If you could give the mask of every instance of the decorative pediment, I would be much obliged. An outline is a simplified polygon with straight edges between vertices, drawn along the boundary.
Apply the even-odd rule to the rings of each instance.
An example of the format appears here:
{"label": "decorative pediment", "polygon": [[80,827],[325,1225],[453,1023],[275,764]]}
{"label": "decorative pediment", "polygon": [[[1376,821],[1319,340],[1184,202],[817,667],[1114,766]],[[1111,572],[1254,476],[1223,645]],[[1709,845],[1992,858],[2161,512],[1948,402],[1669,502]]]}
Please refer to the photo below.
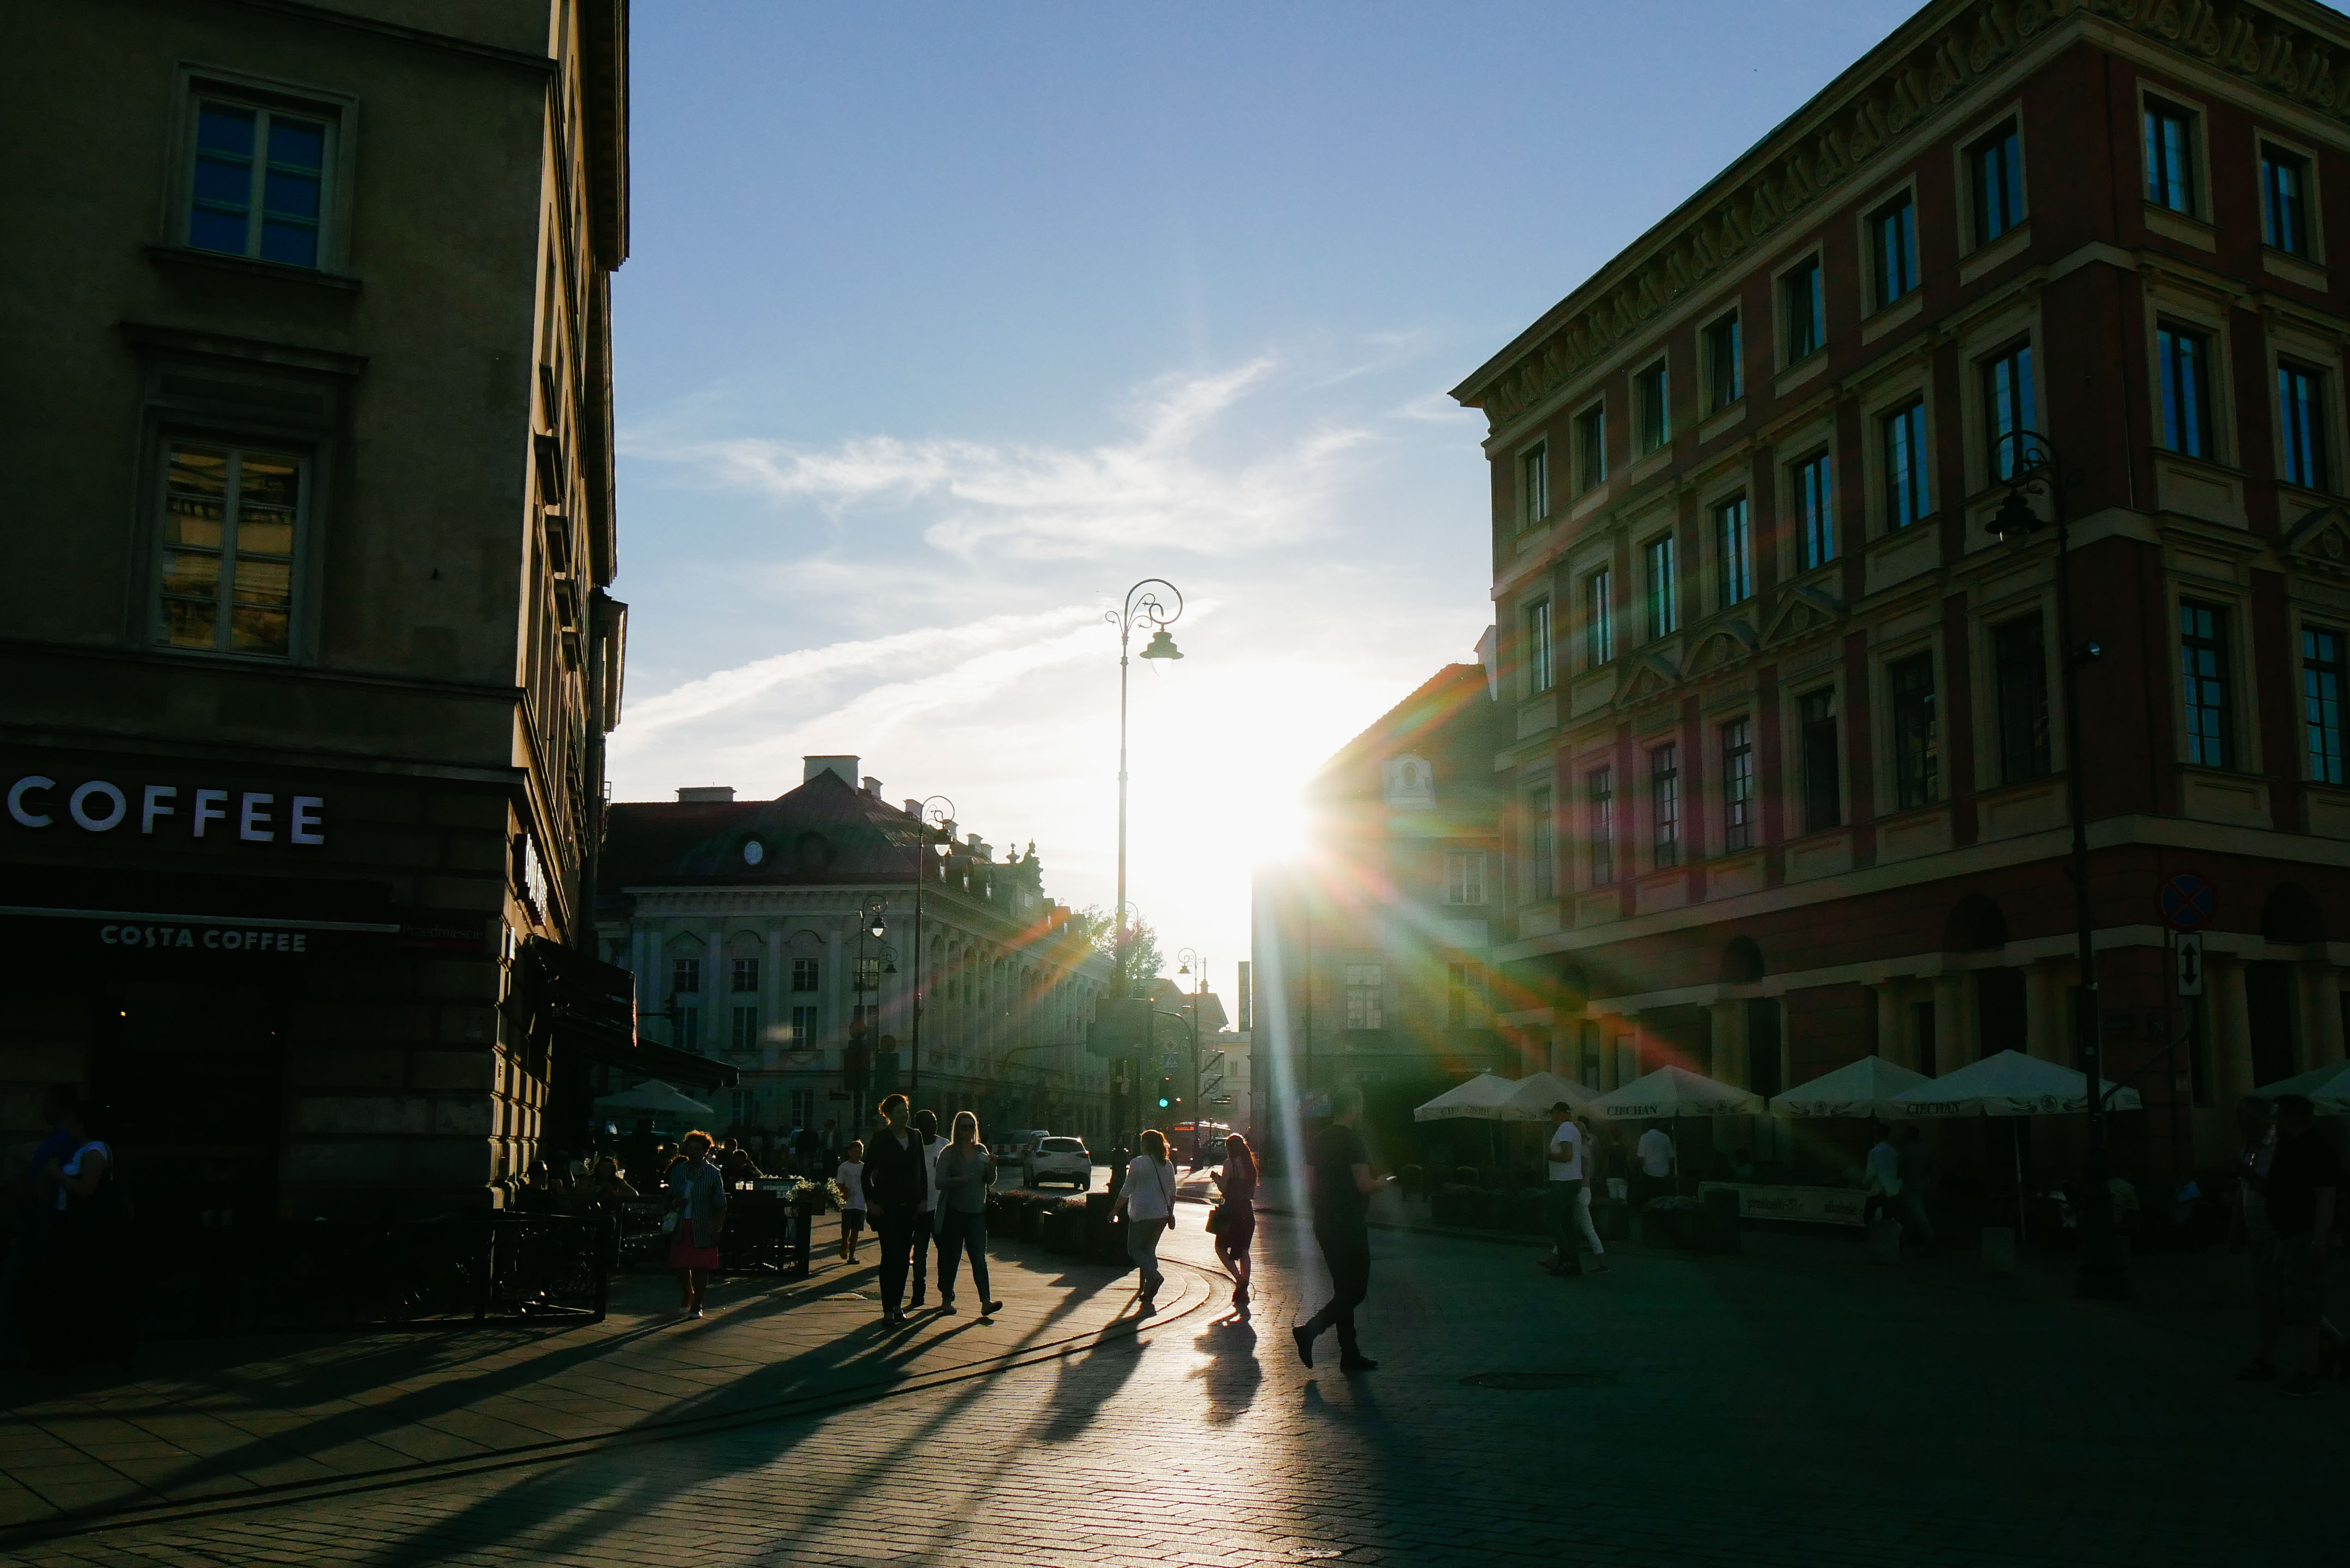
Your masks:
{"label": "decorative pediment", "polygon": [[2296,565],[2335,576],[2350,576],[2350,516],[2340,504],[2330,504],[2311,510],[2286,534],[2285,549]]}
{"label": "decorative pediment", "polygon": [[1682,684],[1681,671],[1674,662],[1661,653],[1643,650],[1631,657],[1629,670],[1620,681],[1613,706],[1619,710],[1629,709],[1656,697],[1669,694]]}
{"label": "decorative pediment", "polygon": [[1752,657],[1759,642],[1752,624],[1742,618],[1732,618],[1709,628],[1700,639],[1686,665],[1685,676],[1692,678],[1730,669]]}
{"label": "decorative pediment", "polygon": [[1826,590],[1811,585],[1797,585],[1788,589],[1762,635],[1761,647],[1774,649],[1835,630],[1845,619],[1845,605]]}

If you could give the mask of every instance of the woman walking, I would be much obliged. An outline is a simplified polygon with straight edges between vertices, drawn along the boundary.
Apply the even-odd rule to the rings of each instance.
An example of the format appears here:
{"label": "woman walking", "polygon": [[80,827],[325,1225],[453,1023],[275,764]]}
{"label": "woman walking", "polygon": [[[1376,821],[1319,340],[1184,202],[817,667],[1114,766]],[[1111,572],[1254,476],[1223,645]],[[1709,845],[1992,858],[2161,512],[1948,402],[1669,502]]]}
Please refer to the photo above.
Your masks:
{"label": "woman walking", "polygon": [[1000,1310],[1002,1303],[992,1299],[986,1253],[985,1211],[987,1189],[995,1179],[997,1160],[981,1143],[975,1114],[964,1111],[957,1113],[951,1125],[951,1140],[938,1155],[935,1168],[938,1212],[940,1312],[955,1313],[955,1284],[960,1255],[967,1251],[983,1316]]}
{"label": "woman walking", "polygon": [[681,1309],[689,1319],[702,1318],[704,1288],[710,1272],[720,1264],[718,1241],[723,1226],[727,1199],[726,1186],[716,1165],[707,1158],[714,1144],[709,1134],[698,1130],[687,1133],[681,1141],[679,1158],[669,1167],[664,1181],[676,1223],[669,1258],[670,1266],[678,1272],[681,1292]]}
{"label": "woman walking", "polygon": [[851,1139],[833,1177],[841,1195],[841,1211],[838,1251],[842,1262],[854,1265],[866,1218],[866,1202],[862,1182],[864,1146],[861,1139]]}
{"label": "woman walking", "polygon": [[1233,1310],[1243,1313],[1248,1310],[1252,1266],[1250,1253],[1255,1221],[1253,1198],[1259,1181],[1254,1156],[1243,1135],[1236,1132],[1227,1137],[1223,1167],[1211,1175],[1222,1196],[1214,1250],[1219,1262],[1234,1282]]}
{"label": "woman walking", "polygon": [[1119,1204],[1126,1216],[1128,1254],[1140,1271],[1140,1312],[1147,1315],[1156,1310],[1155,1297],[1164,1279],[1156,1255],[1159,1238],[1170,1224],[1177,1180],[1162,1133],[1151,1128],[1141,1133],[1141,1149],[1128,1168]]}

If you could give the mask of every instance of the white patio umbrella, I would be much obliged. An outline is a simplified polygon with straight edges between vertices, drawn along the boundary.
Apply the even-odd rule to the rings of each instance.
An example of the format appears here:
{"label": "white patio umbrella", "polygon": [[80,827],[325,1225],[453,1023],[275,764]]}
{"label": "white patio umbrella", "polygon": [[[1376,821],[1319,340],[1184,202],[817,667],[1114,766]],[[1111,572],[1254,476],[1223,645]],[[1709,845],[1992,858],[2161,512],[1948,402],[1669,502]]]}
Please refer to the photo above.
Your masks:
{"label": "white patio umbrella", "polygon": [[1461,1119],[1497,1119],[1496,1109],[1518,1085],[1516,1082],[1490,1073],[1481,1073],[1416,1107],[1413,1113],[1414,1121]]}
{"label": "white patio umbrella", "polygon": [[2283,1095],[2298,1094],[2310,1099],[2318,1114],[2332,1115],[2350,1114],[2350,1062],[2335,1063],[2257,1088],[2253,1093],[2269,1100]]}
{"label": "white patio umbrella", "polygon": [[1581,1084],[1545,1071],[1534,1074],[1513,1085],[1510,1093],[1492,1112],[1498,1119],[1507,1122],[1548,1123],[1552,1106],[1562,1101],[1579,1110],[1597,1098],[1596,1092]]}
{"label": "white patio umbrella", "polygon": [[1676,1065],[1663,1066],[1591,1101],[1586,1108],[1597,1116],[1622,1120],[1762,1114],[1766,1105],[1762,1096]]}
{"label": "white patio umbrella", "polygon": [[1844,1065],[1772,1098],[1769,1104],[1773,1114],[1811,1117],[1855,1117],[1883,1116],[1896,1114],[1886,1108],[1895,1096],[1932,1081],[1927,1075],[1873,1054]]}
{"label": "white patio umbrella", "polygon": [[623,1092],[601,1097],[593,1102],[597,1112],[654,1119],[710,1118],[716,1115],[712,1107],[692,1099],[665,1082],[649,1080]]}
{"label": "white patio umbrella", "polygon": [[[2009,1048],[1894,1096],[1887,1104],[1888,1115],[1914,1119],[1976,1116],[2012,1117],[2085,1113],[2088,1101],[2088,1081],[2085,1074]],[[2110,1109],[2137,1109],[2143,1106],[2138,1091],[2105,1082],[2106,1103]],[[2020,1148],[2020,1127],[2012,1127],[2020,1237],[2024,1230],[2024,1184]]]}

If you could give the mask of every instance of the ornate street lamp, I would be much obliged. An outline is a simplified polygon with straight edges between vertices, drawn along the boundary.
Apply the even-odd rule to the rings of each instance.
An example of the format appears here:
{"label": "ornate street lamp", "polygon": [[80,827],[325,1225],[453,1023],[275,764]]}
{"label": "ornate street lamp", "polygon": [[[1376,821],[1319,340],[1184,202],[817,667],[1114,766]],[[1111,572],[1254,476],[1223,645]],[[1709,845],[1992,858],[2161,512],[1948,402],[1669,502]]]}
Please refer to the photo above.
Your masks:
{"label": "ornate street lamp", "polygon": [[[1183,657],[1167,628],[1182,614],[1183,603],[1180,591],[1164,579],[1144,579],[1128,589],[1120,609],[1105,613],[1105,621],[1118,628],[1120,638],[1120,698],[1117,874],[1117,909],[1115,916],[1114,953],[1119,974],[1120,995],[1129,995],[1125,976],[1127,936],[1126,925],[1128,763],[1128,651],[1131,634],[1138,625],[1149,625],[1154,632],[1139,657],[1155,659],[1179,659]],[[1159,587],[1174,597],[1171,611],[1157,594]]]}
{"label": "ornate street lamp", "polygon": [[911,1011],[911,1041],[909,1064],[909,1098],[919,1090],[922,1005],[921,968],[923,950],[921,919],[922,890],[931,868],[931,853],[942,859],[951,852],[952,841],[947,826],[957,820],[957,811],[951,799],[936,793],[918,804],[915,810],[916,822],[913,909]]}
{"label": "ornate street lamp", "polygon": [[[2102,1064],[2102,1026],[2093,933],[2077,670],[2100,653],[2095,643],[2074,644],[2069,565],[2069,537],[2057,452],[2052,442],[2036,431],[2016,431],[2001,439],[2006,493],[1988,527],[2013,552],[2028,548],[2043,530],[2054,528],[2061,691],[2064,718],[2066,788],[2072,831],[2069,876],[2074,887],[2079,990],[2074,1025],[2086,1086],[2086,1134],[2083,1172],[2085,1191],[2079,1286],[2085,1294],[2111,1297],[2126,1293],[2127,1274],[2117,1247],[2108,1176],[2108,1129]],[[2043,518],[2033,504],[2034,496],[2046,498],[2048,516]]]}

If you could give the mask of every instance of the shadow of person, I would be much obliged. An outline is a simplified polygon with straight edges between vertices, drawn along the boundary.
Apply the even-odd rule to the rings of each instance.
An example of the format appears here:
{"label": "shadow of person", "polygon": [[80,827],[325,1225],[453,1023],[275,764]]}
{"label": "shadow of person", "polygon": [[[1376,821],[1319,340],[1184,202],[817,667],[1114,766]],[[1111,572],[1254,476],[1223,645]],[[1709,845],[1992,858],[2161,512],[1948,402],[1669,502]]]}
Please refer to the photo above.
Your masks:
{"label": "shadow of person", "polygon": [[1232,1315],[1213,1321],[1194,1341],[1194,1346],[1206,1359],[1190,1376],[1200,1380],[1207,1397],[1206,1419],[1212,1425],[1228,1424],[1249,1407],[1263,1380],[1263,1371],[1256,1355],[1257,1334],[1252,1324],[1243,1317]]}
{"label": "shadow of person", "polygon": [[1033,1429],[1038,1441],[1050,1444],[1068,1443],[1081,1437],[1101,1411],[1123,1388],[1140,1365],[1145,1343],[1128,1334],[1104,1340],[1087,1354],[1060,1360],[1056,1380],[1043,1414]]}

